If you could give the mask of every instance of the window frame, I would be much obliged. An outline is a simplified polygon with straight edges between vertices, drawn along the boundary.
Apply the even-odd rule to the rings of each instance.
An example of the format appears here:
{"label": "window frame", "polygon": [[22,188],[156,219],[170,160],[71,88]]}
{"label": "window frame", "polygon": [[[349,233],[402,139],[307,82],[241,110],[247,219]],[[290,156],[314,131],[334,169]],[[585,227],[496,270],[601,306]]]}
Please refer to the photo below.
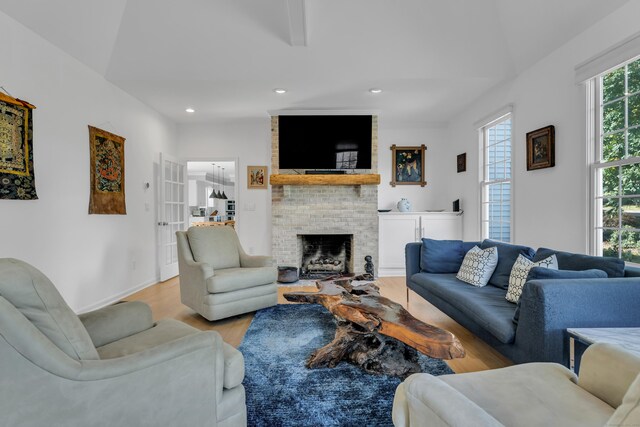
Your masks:
{"label": "window frame", "polygon": [[[628,99],[632,96],[637,96],[640,92],[627,93],[628,75],[625,71],[625,91],[623,96],[605,102],[609,104],[624,100],[625,110],[624,127],[616,132],[604,134],[602,121],[604,101],[602,82],[603,77],[623,67],[640,60],[640,56],[636,56],[613,67],[597,75],[586,81],[586,120],[588,151],[587,149],[588,181],[588,204],[589,208],[588,221],[588,250],[591,255],[603,256],[603,235],[605,228],[620,231],[625,229],[622,223],[622,205],[619,203],[618,218],[618,227],[605,227],[603,223],[602,211],[603,199],[608,198],[614,198],[620,201],[624,197],[640,197],[640,195],[623,195],[620,188],[616,196],[604,197],[602,186],[602,171],[607,168],[614,167],[621,167],[632,164],[640,164],[640,156],[626,157],[612,161],[603,161],[602,155],[604,147],[603,141],[605,136],[622,132],[625,138],[625,147],[628,147],[628,133],[630,129],[638,129],[640,125],[629,126],[628,119]],[[618,248],[618,258],[623,259],[621,244]],[[632,265],[640,265],[630,261],[624,261]],[[640,232],[639,228],[630,230]]]}
{"label": "window frame", "polygon": [[[510,238],[508,244],[515,241],[514,227],[515,209],[514,173],[515,145],[513,142],[514,133],[514,117],[513,110],[510,106],[507,110],[495,115],[478,129],[480,154],[479,159],[479,191],[480,195],[479,212],[479,233],[481,240],[489,238],[489,226],[485,229],[485,223],[490,224],[487,207],[490,205],[486,202],[490,185],[494,184],[509,183],[510,187],[509,195],[510,203],[509,228]],[[486,179],[488,148],[488,131],[493,127],[507,120],[511,120],[510,136],[508,140],[510,145],[510,157],[509,161],[510,169],[510,177],[508,178],[489,180]]]}

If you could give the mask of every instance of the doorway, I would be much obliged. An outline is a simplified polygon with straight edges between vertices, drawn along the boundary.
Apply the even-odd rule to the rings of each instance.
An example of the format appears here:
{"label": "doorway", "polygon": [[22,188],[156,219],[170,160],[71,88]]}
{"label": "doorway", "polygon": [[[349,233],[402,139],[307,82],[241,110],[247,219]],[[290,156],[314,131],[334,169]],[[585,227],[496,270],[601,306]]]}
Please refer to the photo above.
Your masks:
{"label": "doorway", "polygon": [[233,220],[238,225],[237,205],[238,195],[237,177],[238,163],[237,159],[229,158],[214,158],[210,160],[187,160],[187,183],[188,221],[189,227],[210,221],[221,222]]}

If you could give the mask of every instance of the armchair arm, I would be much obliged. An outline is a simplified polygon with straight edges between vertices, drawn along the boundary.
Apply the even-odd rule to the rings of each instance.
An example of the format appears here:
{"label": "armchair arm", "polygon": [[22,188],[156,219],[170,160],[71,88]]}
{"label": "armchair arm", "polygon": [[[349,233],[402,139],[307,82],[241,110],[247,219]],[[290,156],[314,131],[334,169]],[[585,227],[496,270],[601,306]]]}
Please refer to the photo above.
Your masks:
{"label": "armchair arm", "polygon": [[99,347],[143,331],[153,327],[152,313],[150,308],[147,304],[137,301],[131,301],[113,305],[97,310],[79,315],[79,318],[88,332],[95,346]]}
{"label": "armchair arm", "polygon": [[501,423],[475,403],[446,383],[429,374],[413,374],[398,386],[394,399],[392,414],[393,422],[395,427],[419,426],[424,427],[468,426],[491,427],[504,427]]}
{"label": "armchair arm", "polygon": [[520,318],[516,332],[515,342],[522,356],[521,361],[554,362],[569,366],[569,348],[565,329],[573,327],[631,327],[640,326],[640,313],[637,309],[637,303],[640,299],[640,278],[622,278],[535,280],[529,282],[524,286],[521,302]]}
{"label": "armchair arm", "polygon": [[589,392],[607,403],[615,409],[622,403],[623,398],[631,384],[640,373],[640,357],[616,345],[601,343],[597,343],[588,347],[582,358],[578,385]]}
{"label": "armchair arm", "polygon": [[246,268],[269,267],[273,266],[273,258],[269,256],[252,256],[245,253],[242,250],[240,253],[240,261],[241,267]]}

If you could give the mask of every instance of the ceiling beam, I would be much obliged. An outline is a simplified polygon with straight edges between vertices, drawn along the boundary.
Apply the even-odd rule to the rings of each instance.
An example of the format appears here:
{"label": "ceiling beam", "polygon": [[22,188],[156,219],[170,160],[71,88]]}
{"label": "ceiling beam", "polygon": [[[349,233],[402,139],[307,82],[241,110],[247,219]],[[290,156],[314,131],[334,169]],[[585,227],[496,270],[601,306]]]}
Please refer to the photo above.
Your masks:
{"label": "ceiling beam", "polygon": [[293,46],[301,46],[303,47],[307,46],[307,32],[306,17],[305,0],[286,0],[289,26],[290,44]]}

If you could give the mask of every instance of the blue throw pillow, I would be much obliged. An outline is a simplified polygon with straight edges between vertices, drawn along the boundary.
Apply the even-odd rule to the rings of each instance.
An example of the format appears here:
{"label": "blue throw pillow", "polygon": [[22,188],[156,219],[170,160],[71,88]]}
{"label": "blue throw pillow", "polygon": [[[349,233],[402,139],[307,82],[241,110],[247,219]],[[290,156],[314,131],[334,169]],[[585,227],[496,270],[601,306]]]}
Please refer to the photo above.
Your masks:
{"label": "blue throw pillow", "polygon": [[463,260],[465,253],[463,250],[463,242],[460,240],[438,240],[423,238],[422,241],[420,265],[422,271],[429,273],[457,273]]}
{"label": "blue throw pillow", "polygon": [[[565,270],[556,270],[540,267],[534,267],[528,272],[527,281],[536,280],[561,279],[579,279],[602,278],[607,278],[607,274],[605,271],[597,269],[592,269],[579,271]],[[519,320],[521,299],[517,304],[516,310],[512,321],[517,324]]]}
{"label": "blue throw pillow", "polygon": [[485,239],[481,244],[480,248],[485,249],[491,247],[497,247],[498,251],[498,263],[489,283],[490,284],[503,289],[508,289],[510,275],[514,264],[520,254],[531,261],[536,254],[535,250],[530,247],[506,243]]}
{"label": "blue throw pillow", "polygon": [[539,248],[535,256],[534,262],[554,254],[556,255],[558,262],[558,266],[560,270],[566,270],[579,271],[593,269],[598,269],[604,271],[609,278],[620,277],[624,277],[625,273],[625,262],[621,259],[610,257],[593,256],[553,250],[546,248]]}

